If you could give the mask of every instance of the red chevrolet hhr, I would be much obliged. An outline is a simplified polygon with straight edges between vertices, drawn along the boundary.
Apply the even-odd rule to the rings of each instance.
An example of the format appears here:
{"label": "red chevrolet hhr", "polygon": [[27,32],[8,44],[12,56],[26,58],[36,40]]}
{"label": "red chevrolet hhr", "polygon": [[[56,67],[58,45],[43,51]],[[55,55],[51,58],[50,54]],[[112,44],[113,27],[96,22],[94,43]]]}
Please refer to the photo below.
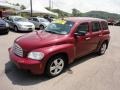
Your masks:
{"label": "red chevrolet hhr", "polygon": [[102,19],[95,18],[81,17],[70,17],[63,20],[57,20],[51,23],[45,30],[37,31],[27,34],[17,38],[14,42],[14,45],[10,48],[9,49],[10,58],[13,63],[15,63],[18,68],[31,71],[34,74],[41,74],[45,73],[47,75],[51,77],[54,77],[60,74],[62,74],[61,73],[66,65],[72,63],[75,59],[86,55],[90,53],[95,52],[99,54],[99,55],[103,55],[108,47],[109,42],[110,38],[110,33],[108,27],[107,21]]}

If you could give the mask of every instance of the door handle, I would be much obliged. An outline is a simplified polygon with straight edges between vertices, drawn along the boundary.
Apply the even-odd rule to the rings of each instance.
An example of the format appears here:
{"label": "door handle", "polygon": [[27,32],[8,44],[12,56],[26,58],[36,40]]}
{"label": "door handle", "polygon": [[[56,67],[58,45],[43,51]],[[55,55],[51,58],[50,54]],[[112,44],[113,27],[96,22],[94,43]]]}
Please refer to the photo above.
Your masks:
{"label": "door handle", "polygon": [[92,38],[88,37],[84,39],[89,40]]}

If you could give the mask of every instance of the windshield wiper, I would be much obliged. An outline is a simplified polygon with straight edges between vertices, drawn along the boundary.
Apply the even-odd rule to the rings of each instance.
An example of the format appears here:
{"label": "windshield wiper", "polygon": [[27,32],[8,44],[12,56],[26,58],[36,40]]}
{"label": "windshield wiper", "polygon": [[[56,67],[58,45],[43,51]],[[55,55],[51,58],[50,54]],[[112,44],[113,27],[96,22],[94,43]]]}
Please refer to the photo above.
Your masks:
{"label": "windshield wiper", "polygon": [[54,32],[56,31],[45,30],[45,31],[51,33],[58,34],[60,33]]}

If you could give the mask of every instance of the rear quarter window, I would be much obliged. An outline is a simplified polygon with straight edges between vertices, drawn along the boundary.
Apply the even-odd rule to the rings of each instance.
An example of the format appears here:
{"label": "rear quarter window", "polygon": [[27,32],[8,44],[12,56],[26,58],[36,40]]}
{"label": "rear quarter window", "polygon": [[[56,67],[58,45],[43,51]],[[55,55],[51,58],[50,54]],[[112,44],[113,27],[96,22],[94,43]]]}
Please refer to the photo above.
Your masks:
{"label": "rear quarter window", "polygon": [[101,22],[102,28],[104,30],[108,30],[108,23],[106,22]]}

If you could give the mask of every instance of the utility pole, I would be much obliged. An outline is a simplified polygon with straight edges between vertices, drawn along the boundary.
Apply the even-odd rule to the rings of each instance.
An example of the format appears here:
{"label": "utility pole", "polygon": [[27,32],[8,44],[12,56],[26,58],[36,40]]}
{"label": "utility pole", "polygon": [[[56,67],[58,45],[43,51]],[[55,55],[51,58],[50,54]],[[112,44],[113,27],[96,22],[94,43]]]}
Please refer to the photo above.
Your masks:
{"label": "utility pole", "polygon": [[31,10],[31,16],[32,18],[33,9],[32,4],[32,0],[30,0],[30,4]]}
{"label": "utility pole", "polygon": [[52,8],[53,10],[53,4],[54,0],[52,0],[52,6],[51,4]]}
{"label": "utility pole", "polygon": [[51,4],[52,0],[49,0],[49,8],[51,11]]}

